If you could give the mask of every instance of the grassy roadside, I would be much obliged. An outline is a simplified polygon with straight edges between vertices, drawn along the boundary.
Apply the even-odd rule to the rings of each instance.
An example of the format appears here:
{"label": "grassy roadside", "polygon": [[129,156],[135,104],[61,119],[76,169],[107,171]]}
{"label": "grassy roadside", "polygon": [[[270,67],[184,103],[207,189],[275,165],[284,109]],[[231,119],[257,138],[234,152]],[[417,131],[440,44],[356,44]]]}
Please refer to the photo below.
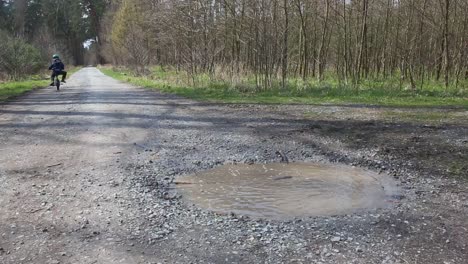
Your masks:
{"label": "grassy roadside", "polygon": [[[0,83],[0,102],[5,101],[12,98],[20,95],[26,92],[39,88],[45,87],[49,85],[50,81],[49,77],[45,75],[35,75],[27,78],[27,79],[19,81],[15,81]],[[78,71],[82,67],[72,67],[68,69],[68,76],[70,76],[74,73]]]}
{"label": "grassy roadside", "polygon": [[465,93],[460,95],[450,94],[445,94],[439,91],[422,93],[416,93],[408,91],[399,91],[384,89],[366,89],[358,91],[344,88],[335,88],[332,86],[317,86],[306,89],[299,89],[295,88],[286,90],[276,89],[265,91],[253,91],[244,89],[233,88],[224,83],[218,82],[210,82],[205,80],[203,85],[196,87],[186,85],[179,80],[187,77],[179,74],[179,77],[175,72],[154,70],[150,76],[136,77],[130,72],[124,70],[107,67],[101,67],[100,70],[105,74],[118,80],[130,83],[139,86],[152,89],[156,89],[166,93],[171,93],[196,100],[213,102],[236,103],[293,104],[359,104],[404,107],[451,107],[468,108],[468,98]]}

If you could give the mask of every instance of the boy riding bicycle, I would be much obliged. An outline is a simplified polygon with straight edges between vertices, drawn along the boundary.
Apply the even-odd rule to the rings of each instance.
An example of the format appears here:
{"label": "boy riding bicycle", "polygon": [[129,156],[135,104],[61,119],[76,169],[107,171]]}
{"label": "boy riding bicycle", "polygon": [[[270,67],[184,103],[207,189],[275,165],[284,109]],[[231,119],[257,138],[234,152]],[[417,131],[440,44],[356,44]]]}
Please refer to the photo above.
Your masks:
{"label": "boy riding bicycle", "polygon": [[53,61],[51,65],[49,66],[49,70],[52,70],[51,81],[52,81],[50,85],[50,86],[54,86],[54,78],[57,76],[62,75],[62,81],[60,82],[66,83],[65,80],[67,73],[64,69],[65,69],[65,66],[61,60],[60,61],[59,55],[55,54],[53,56]]}

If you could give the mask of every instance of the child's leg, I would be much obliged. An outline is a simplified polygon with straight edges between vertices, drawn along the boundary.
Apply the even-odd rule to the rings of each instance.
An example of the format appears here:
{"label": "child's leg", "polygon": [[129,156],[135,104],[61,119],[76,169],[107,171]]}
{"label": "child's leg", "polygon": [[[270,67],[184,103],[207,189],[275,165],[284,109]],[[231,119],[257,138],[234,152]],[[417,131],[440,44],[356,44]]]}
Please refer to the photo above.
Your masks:
{"label": "child's leg", "polygon": [[53,71],[52,70],[51,78],[51,82],[50,86],[53,86],[54,84],[54,79],[56,75],[57,74]]}
{"label": "child's leg", "polygon": [[61,72],[62,76],[62,82],[64,82],[66,78],[67,74],[67,72],[65,71],[63,71]]}

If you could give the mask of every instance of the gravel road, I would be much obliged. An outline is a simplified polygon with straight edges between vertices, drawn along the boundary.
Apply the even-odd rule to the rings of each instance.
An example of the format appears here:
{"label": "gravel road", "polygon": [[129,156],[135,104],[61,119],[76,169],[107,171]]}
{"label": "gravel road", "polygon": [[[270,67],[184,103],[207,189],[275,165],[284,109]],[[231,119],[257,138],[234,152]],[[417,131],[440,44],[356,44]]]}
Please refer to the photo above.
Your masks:
{"label": "gravel road", "polygon": [[[468,112],[460,109],[402,109],[398,111],[449,111],[459,118],[436,123],[388,120],[385,114],[386,108],[351,106],[329,106],[206,104],[146,90],[121,83],[105,76],[95,68],[84,68],[72,76],[59,93],[50,88],[37,90],[0,106],[0,263],[370,263],[468,263]],[[174,178],[225,164],[279,162],[279,151],[291,161],[314,161],[347,164],[389,174],[397,179],[403,194],[394,198],[395,207],[346,215],[282,220],[253,219],[240,215],[225,215],[202,210],[184,199],[174,188]]]}

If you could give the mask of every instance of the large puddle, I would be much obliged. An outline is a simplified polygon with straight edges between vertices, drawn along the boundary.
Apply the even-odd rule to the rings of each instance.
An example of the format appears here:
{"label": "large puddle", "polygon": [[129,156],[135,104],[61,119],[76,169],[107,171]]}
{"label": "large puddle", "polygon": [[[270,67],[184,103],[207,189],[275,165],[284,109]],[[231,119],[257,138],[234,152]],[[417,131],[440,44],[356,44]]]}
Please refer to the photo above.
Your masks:
{"label": "large puddle", "polygon": [[398,189],[396,183],[390,176],[383,174],[378,174],[365,170],[348,166],[311,163],[294,163],[288,164],[227,165],[186,177],[182,177],[176,180],[177,188],[185,198],[203,208],[220,213],[234,213],[259,218],[283,219],[297,217],[335,215],[352,213],[365,210],[390,206],[394,202],[392,198],[398,195]]}

